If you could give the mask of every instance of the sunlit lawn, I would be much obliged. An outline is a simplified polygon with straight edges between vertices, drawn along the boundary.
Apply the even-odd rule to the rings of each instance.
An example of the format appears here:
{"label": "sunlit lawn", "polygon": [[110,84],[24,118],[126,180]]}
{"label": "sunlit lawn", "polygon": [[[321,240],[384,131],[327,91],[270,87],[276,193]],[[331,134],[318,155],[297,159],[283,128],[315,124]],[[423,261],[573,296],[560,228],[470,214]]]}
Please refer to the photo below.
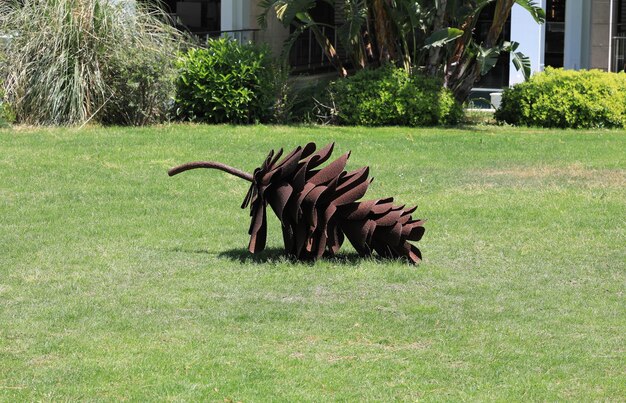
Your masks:
{"label": "sunlit lawn", "polygon": [[[0,131],[0,401],[74,400],[303,401],[419,400],[623,400],[626,392],[626,131],[552,131],[490,127],[455,129],[188,126],[179,125],[140,129],[17,129]],[[426,236],[418,243],[426,260],[416,268],[401,262],[358,258],[348,243],[339,258],[310,264],[293,262],[281,255],[282,240],[277,220],[271,215],[267,252],[253,259],[247,253],[248,212],[239,208],[249,184],[219,171],[192,171],[170,179],[165,173],[168,167],[192,160],[218,160],[251,172],[271,148],[290,147],[310,141],[337,143],[336,155],[352,149],[349,169],[369,165],[375,179],[366,198],[395,196],[398,202],[420,205],[415,216],[428,219]]]}

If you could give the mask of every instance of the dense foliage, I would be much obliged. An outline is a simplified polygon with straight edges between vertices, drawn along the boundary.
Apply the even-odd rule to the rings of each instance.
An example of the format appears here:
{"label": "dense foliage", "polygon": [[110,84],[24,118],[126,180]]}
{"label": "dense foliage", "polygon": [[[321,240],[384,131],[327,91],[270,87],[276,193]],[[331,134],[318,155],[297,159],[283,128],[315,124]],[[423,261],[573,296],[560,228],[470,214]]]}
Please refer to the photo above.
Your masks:
{"label": "dense foliage", "polygon": [[0,127],[3,127],[14,121],[15,117],[9,103],[4,99],[4,92],[1,87],[1,81],[0,83]]}
{"label": "dense foliage", "polygon": [[[291,34],[285,41],[284,55],[288,55],[289,48],[294,44],[299,35],[308,34],[317,41],[327,58],[344,77],[348,72],[344,65],[346,56],[355,68],[377,67],[385,63],[393,63],[408,70],[418,69],[431,76],[444,77],[443,84],[452,90],[457,100],[465,101],[473,85],[496,64],[501,53],[510,52],[515,67],[522,70],[525,76],[530,76],[530,60],[517,50],[518,43],[506,41],[501,35],[513,6],[517,4],[527,10],[538,24],[545,20],[545,11],[532,0],[421,0],[343,0],[339,2],[327,0],[261,0],[258,5],[262,11],[258,18],[260,26],[267,26],[268,15],[273,15],[286,27],[290,28]],[[318,6],[335,7],[336,13],[343,16],[341,24],[334,30],[327,30],[327,24],[315,20]],[[482,11],[489,12],[492,21],[480,38],[475,29]]]}
{"label": "dense foliage", "polygon": [[424,126],[443,124],[453,124],[458,122],[462,116],[462,107],[455,101],[451,92],[442,87],[440,80],[419,75],[410,75],[403,69],[396,68],[389,65],[378,69],[367,69],[359,71],[354,75],[337,81],[331,85],[331,92],[337,111],[339,122],[348,125],[364,125],[368,126],[389,125]]}
{"label": "dense foliage", "polygon": [[8,99],[12,102],[18,121],[29,124],[79,124],[89,121],[122,124],[135,124],[152,123],[163,118],[173,96],[173,83],[168,79],[175,70],[173,56],[182,42],[180,34],[167,23],[163,13],[155,9],[146,9],[139,2],[98,0],[25,0],[2,11],[0,19],[4,32],[8,32],[10,37],[6,49],[7,55],[5,87]]}
{"label": "dense foliage", "polygon": [[209,41],[206,49],[191,49],[181,56],[177,63],[179,72],[176,82],[176,112],[181,119],[213,123],[250,123],[258,121],[267,121],[271,119],[276,101],[276,94],[280,89],[276,78],[280,76],[278,68],[271,63],[271,58],[267,49],[257,47],[251,44],[242,44],[226,38]]}
{"label": "dense foliage", "polygon": [[134,49],[118,49],[118,53],[111,60],[105,69],[108,78],[107,83],[111,92],[111,96],[100,115],[104,124],[142,125],[160,122],[169,118],[172,107],[175,91],[174,80],[176,76],[175,61],[175,56],[169,53],[157,51],[141,52],[133,53]]}
{"label": "dense foliage", "polygon": [[498,121],[516,125],[569,128],[623,127],[626,123],[626,73],[609,73],[598,70],[577,71],[548,68],[544,72],[535,75],[527,82],[519,84],[504,91],[501,105],[495,116]]}

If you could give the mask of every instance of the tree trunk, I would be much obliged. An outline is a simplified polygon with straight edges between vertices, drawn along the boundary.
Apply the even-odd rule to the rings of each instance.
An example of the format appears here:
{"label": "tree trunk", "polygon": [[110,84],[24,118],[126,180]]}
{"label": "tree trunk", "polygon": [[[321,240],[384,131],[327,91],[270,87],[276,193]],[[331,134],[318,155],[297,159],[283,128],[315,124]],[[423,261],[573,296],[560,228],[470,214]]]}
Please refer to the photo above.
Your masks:
{"label": "tree trunk", "polygon": [[[442,64],[442,47],[434,47],[429,50],[429,55],[426,70],[429,75],[437,75],[439,69]],[[440,5],[437,11],[433,25],[433,33],[445,27],[445,21],[447,4],[447,0],[440,0]]]}
{"label": "tree trunk", "polygon": [[[468,55],[465,49],[465,45],[470,41],[459,41],[464,44],[462,50],[458,46],[455,55],[458,59],[455,67],[446,81],[446,86],[452,90],[456,100],[463,103],[468,97],[474,85],[480,78],[480,68],[474,55]],[[498,44],[502,30],[508,18],[515,0],[497,0],[494,13],[494,17],[486,39],[482,45],[486,48],[492,48]]]}
{"label": "tree trunk", "polygon": [[337,70],[342,78],[347,76],[347,70],[344,68],[335,48],[328,38],[321,31],[317,26],[313,25],[310,28],[315,37],[315,38],[318,43],[322,48],[325,54],[331,63]]}
{"label": "tree trunk", "polygon": [[394,38],[388,14],[385,8],[385,0],[372,0],[372,7],[371,7],[374,24],[375,35],[378,52],[378,58],[381,63],[386,61],[395,60],[397,52],[396,51]]}

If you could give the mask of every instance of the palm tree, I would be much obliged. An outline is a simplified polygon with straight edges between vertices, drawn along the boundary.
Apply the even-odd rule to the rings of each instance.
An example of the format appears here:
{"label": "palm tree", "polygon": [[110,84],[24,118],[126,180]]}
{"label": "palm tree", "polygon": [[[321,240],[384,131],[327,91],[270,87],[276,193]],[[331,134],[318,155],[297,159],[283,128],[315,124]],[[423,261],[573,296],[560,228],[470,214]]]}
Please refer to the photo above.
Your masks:
{"label": "palm tree", "polygon": [[[501,52],[512,52],[515,67],[522,70],[527,78],[530,74],[530,63],[528,58],[516,50],[519,44],[502,40],[501,34],[514,4],[518,4],[527,9],[538,23],[545,22],[545,12],[531,0],[342,0],[341,5],[344,9],[345,21],[338,29],[339,38],[356,69],[388,62],[392,62],[409,70],[413,69],[444,78],[444,85],[451,89],[459,102],[463,102],[478,79],[494,67]],[[328,58],[343,77],[346,71],[329,39],[324,36],[320,27],[325,25],[313,20],[309,12],[316,4],[316,0],[263,0],[260,4],[262,12],[258,19],[261,26],[265,27],[269,13],[273,13],[287,27],[292,25],[296,28],[285,44],[285,50],[289,49],[299,34],[310,28]],[[477,43],[472,34],[481,11],[488,6],[494,6],[494,16],[486,38],[482,43]],[[318,0],[333,4],[332,0]]]}

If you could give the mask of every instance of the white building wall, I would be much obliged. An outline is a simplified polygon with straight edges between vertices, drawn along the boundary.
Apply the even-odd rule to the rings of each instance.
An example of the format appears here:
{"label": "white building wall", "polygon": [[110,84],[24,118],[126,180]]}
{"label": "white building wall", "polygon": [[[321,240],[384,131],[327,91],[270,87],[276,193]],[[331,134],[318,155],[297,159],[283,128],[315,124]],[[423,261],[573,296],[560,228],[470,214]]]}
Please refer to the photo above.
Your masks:
{"label": "white building wall", "polygon": [[[539,72],[544,69],[545,35],[545,28],[543,24],[538,24],[532,17],[529,12],[515,3],[511,11],[511,36],[510,40],[520,43],[518,50],[530,58],[532,73]],[[522,71],[516,70],[511,60],[509,76],[509,85],[513,85],[524,81],[524,77]],[[541,0],[539,2],[544,10],[546,6],[546,0]]]}
{"label": "white building wall", "polygon": [[564,68],[577,70],[589,68],[590,38],[590,18],[591,0],[566,0],[564,58]]}
{"label": "white building wall", "polygon": [[221,3],[220,26],[220,31],[229,31],[235,29],[235,17],[237,10],[237,0],[233,0],[229,1],[224,1]]}
{"label": "white building wall", "polygon": [[[267,28],[261,30],[256,33],[256,38],[259,43],[264,43],[268,45],[272,53],[275,57],[279,57],[283,49],[283,43],[289,36],[289,29],[284,27],[280,21],[276,18],[275,13],[269,13],[267,21]],[[259,5],[260,0],[250,0],[250,8],[248,13],[248,17],[250,22],[250,28],[260,29],[256,21],[261,9]]]}
{"label": "white building wall", "polygon": [[[592,10],[592,1],[594,2],[594,7],[603,2],[607,3],[611,0],[566,0],[564,51],[564,68],[577,70],[598,67],[592,62],[602,57],[594,57],[592,46],[592,39],[600,37],[606,42],[608,35],[604,33],[592,35],[594,24],[604,23],[608,26],[609,17],[602,14],[607,14],[608,7],[599,7],[600,11]],[[511,40],[520,43],[519,50],[531,59],[531,69],[533,73],[542,71],[544,67],[545,37],[545,27],[536,23],[525,9],[516,4],[512,9],[511,18]],[[509,84],[512,85],[524,81],[522,73],[517,71],[511,62],[509,78]],[[541,6],[546,9],[546,0],[541,0]],[[601,14],[601,18],[592,19],[592,15],[596,16]]]}
{"label": "white building wall", "polygon": [[[230,31],[247,30],[251,29],[250,20],[251,0],[227,0],[221,2],[221,12],[220,16],[221,22],[221,31]],[[252,32],[235,32],[233,33],[225,34],[243,42],[253,41]]]}

